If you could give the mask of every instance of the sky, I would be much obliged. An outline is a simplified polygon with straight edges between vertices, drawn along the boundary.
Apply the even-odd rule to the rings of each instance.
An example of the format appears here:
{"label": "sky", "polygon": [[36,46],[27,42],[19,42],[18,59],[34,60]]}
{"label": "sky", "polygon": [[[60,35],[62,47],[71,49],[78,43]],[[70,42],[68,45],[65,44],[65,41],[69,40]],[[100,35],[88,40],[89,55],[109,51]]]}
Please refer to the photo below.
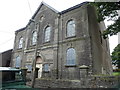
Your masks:
{"label": "sky", "polygon": [[[5,51],[13,48],[14,44],[15,35],[15,31],[26,26],[32,16],[39,6],[42,1],[43,0],[4,0],[0,0],[0,52],[4,52]],[[65,10],[66,9],[70,7],[78,4],[86,0],[44,0],[43,1],[54,8],[59,11]],[[112,52],[114,48],[118,43],[118,36],[112,36],[112,38],[111,36],[109,40],[110,42],[110,51]],[[106,26],[110,24],[112,22],[107,22],[107,21],[105,22]],[[92,0],[87,0],[88,1],[94,1]]]}

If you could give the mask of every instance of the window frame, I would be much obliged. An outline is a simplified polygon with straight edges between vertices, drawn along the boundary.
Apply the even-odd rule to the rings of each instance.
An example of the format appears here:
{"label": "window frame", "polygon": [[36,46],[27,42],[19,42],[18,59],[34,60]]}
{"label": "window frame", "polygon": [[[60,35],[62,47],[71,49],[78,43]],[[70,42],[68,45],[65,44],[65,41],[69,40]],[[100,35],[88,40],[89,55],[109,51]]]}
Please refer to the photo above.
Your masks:
{"label": "window frame", "polygon": [[[50,64],[46,63],[43,65],[43,71],[46,72],[50,72]],[[46,69],[46,65],[48,65],[47,67],[47,71]]]}
{"label": "window frame", "polygon": [[[73,19],[71,19],[67,21],[66,26],[66,38],[75,37],[76,35],[76,21]],[[72,35],[68,35],[69,31],[70,31],[68,26],[71,21],[73,23],[74,21],[74,34]],[[72,26],[72,25],[71,24],[71,26]],[[71,31],[72,31],[72,30],[71,29]]]}
{"label": "window frame", "polygon": [[[18,68],[22,67],[21,66],[21,60],[20,56],[17,56],[15,60],[15,67]],[[19,60],[19,64],[18,62]],[[19,59],[18,60],[18,58],[19,58]],[[17,66],[18,66],[19,67],[17,67]]]}
{"label": "window frame", "polygon": [[[76,50],[73,47],[69,48],[66,50],[66,63],[65,66],[76,66]],[[72,58],[73,56],[72,57],[73,53],[72,53],[69,51],[69,53],[71,53],[70,55],[68,55],[68,50],[70,50],[70,49],[72,50],[72,49],[74,50],[74,58]],[[70,59],[74,59],[74,60],[68,60],[69,59],[68,56],[71,56],[71,58]],[[70,63],[70,62],[74,62],[74,63]],[[72,54],[72,55],[71,54]],[[68,62],[69,62],[69,63]]]}
{"label": "window frame", "polygon": [[[30,71],[31,72],[32,71],[32,64],[29,63],[26,63],[25,67],[27,68],[27,71]],[[28,66],[31,66],[30,68]],[[31,69],[30,69],[31,68]]]}
{"label": "window frame", "polygon": [[[51,33],[52,29],[50,25],[47,25],[44,30],[44,43],[46,43],[50,42],[51,38]],[[47,33],[49,36],[50,37],[47,36],[48,41],[47,39],[46,41],[46,31]],[[49,28],[51,29],[46,29]],[[48,30],[49,30],[49,31],[48,32]]]}
{"label": "window frame", "polygon": [[19,40],[18,48],[20,49],[23,48],[23,37],[20,37]]}
{"label": "window frame", "polygon": [[[32,45],[36,45],[37,44],[37,31],[34,31],[32,32]],[[36,35],[34,35],[36,33]],[[36,39],[35,38],[36,37]],[[36,40],[36,41],[35,40]]]}

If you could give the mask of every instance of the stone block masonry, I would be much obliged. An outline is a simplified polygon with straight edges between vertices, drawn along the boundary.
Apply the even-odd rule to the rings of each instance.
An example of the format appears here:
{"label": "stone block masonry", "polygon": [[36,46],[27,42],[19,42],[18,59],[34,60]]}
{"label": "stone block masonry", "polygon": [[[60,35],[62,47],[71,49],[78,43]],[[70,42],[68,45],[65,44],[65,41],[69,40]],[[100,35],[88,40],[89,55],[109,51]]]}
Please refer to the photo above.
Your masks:
{"label": "stone block masonry", "polygon": [[120,87],[119,85],[120,83],[120,76],[92,76],[85,78],[81,78],[81,80],[69,80],[57,79],[59,80],[55,79],[45,78],[38,79],[38,78],[36,79],[34,87],[37,88],[116,88]]}

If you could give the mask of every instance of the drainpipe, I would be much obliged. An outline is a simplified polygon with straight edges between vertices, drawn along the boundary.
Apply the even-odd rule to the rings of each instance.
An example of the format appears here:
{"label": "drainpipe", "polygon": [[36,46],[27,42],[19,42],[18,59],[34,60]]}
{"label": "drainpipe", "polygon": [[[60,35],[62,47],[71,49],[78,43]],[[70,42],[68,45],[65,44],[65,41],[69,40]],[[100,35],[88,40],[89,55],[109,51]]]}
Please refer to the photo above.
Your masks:
{"label": "drainpipe", "polygon": [[[62,54],[61,57],[62,55],[61,60],[61,70],[60,79],[62,79],[63,67],[63,44],[61,44],[62,49],[61,47],[62,52],[61,50]],[[62,33],[61,37],[61,41],[63,42],[63,16],[61,14],[61,18],[60,22],[61,26],[60,24],[61,30],[61,35]]]}
{"label": "drainpipe", "polygon": [[60,32],[59,26],[60,14],[58,14],[58,31],[57,44],[57,62],[56,63],[57,67],[55,68],[57,68],[56,73],[56,79],[59,79],[59,65],[58,67],[59,63],[59,30]]}

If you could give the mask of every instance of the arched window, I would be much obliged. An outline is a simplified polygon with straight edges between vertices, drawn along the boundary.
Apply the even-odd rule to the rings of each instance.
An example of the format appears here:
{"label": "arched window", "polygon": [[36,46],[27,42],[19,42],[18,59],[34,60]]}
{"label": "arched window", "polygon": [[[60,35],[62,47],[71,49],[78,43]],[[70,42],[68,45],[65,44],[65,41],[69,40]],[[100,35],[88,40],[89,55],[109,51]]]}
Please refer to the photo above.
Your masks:
{"label": "arched window", "polygon": [[71,20],[69,22],[68,20],[67,27],[67,37],[75,36],[75,21]]}
{"label": "arched window", "polygon": [[35,30],[32,35],[32,45],[35,45],[37,41],[37,32]]}
{"label": "arched window", "polygon": [[23,38],[22,36],[19,40],[19,48],[22,48],[23,46]]}
{"label": "arched window", "polygon": [[75,49],[73,48],[69,48],[67,51],[67,63],[66,61],[67,65],[75,65],[76,56]]}
{"label": "arched window", "polygon": [[45,42],[51,41],[50,40],[51,29],[52,28],[48,26],[48,27],[45,28],[45,34],[44,37],[45,35],[44,39],[45,37]]}
{"label": "arched window", "polygon": [[32,71],[32,65],[30,64],[26,64],[26,69],[27,67],[28,71]]}
{"label": "arched window", "polygon": [[40,22],[42,22],[44,19],[43,14],[40,18]]}
{"label": "arched window", "polygon": [[19,68],[21,65],[21,60],[19,56],[17,56],[16,59],[15,63],[15,67]]}

